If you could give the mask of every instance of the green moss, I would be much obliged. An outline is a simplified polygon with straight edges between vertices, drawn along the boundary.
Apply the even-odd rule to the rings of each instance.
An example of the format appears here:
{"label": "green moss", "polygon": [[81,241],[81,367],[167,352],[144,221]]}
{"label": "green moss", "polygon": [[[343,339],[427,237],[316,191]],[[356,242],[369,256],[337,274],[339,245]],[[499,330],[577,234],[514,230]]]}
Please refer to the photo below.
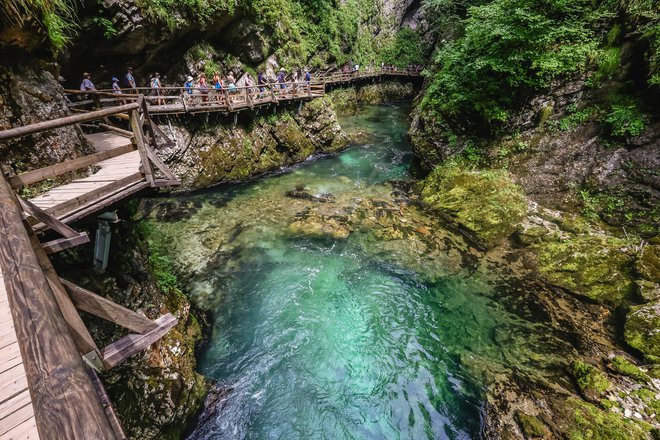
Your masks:
{"label": "green moss", "polygon": [[537,249],[539,269],[548,279],[552,283],[603,304],[617,305],[633,293],[633,283],[631,279],[631,269],[632,259],[628,254],[629,244],[625,241],[611,236],[580,235],[561,240],[544,242],[533,246]]}
{"label": "green moss", "polygon": [[635,268],[639,275],[646,280],[656,283],[660,282],[660,246],[656,245],[648,245],[643,248],[636,261]]}
{"label": "green moss", "polygon": [[612,370],[620,374],[630,377],[636,381],[645,382],[649,381],[648,375],[646,374],[635,365],[622,356],[615,356],[612,360],[610,364]]}
{"label": "green moss", "polygon": [[604,374],[597,368],[590,364],[579,361],[573,361],[570,366],[571,373],[575,379],[580,391],[586,396],[590,398],[595,398],[603,394],[611,385],[611,384]]}
{"label": "green moss", "polygon": [[491,170],[471,171],[452,164],[448,164],[436,168],[420,185],[423,201],[432,207],[446,213],[453,220],[466,229],[487,246],[496,245],[513,233],[517,225],[525,216],[527,212],[526,200],[519,186],[513,183],[507,171],[501,170]]}
{"label": "green moss", "polygon": [[646,388],[640,388],[631,392],[632,395],[638,397],[645,405],[645,411],[648,416],[655,414],[660,416],[660,400],[656,398],[657,393],[653,391]]}
{"label": "green moss", "polygon": [[571,423],[567,428],[567,436],[569,440],[647,440],[651,426],[645,423],[629,419],[625,419],[621,414],[612,412],[606,412],[600,409],[596,406],[574,398],[567,399],[567,407],[572,413],[572,419]]}
{"label": "green moss", "polygon": [[529,438],[538,438],[542,437],[546,434],[546,430],[542,422],[535,416],[529,415],[522,412],[516,412],[516,419],[521,428],[525,435]]}
{"label": "green moss", "polygon": [[652,359],[660,358],[660,302],[656,302],[645,305],[632,307],[626,318],[624,330],[624,337],[627,344],[643,353],[647,358]]}

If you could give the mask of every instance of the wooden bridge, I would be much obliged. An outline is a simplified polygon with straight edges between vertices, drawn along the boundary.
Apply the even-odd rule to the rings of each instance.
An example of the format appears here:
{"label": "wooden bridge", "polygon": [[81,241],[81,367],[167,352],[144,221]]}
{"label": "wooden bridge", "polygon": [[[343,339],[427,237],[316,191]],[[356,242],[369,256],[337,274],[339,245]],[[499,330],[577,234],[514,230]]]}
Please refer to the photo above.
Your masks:
{"label": "wooden bridge", "polygon": [[[146,98],[141,94],[113,94],[103,90],[94,93],[92,99],[70,104],[73,115],[58,119],[0,131],[0,142],[72,125],[93,126],[95,131],[84,136],[95,149],[93,154],[9,177],[0,174],[0,345],[0,439],[124,439],[124,434],[96,372],[112,368],[164,336],[178,321],[170,313],[152,320],[59,277],[47,255],[90,241],[87,233],[74,230],[70,223],[104,210],[144,189],[177,186],[180,182],[155,152],[171,142],[152,120],[151,115],[209,112],[232,113],[285,102],[309,100],[324,95],[326,85],[387,76],[419,76],[419,71],[404,70],[398,71],[336,73],[318,77],[312,82],[290,82],[238,88],[234,93],[163,87],[164,95]],[[79,309],[128,329],[128,335],[104,348],[98,347],[80,317]],[[55,187],[31,199],[21,198],[16,191],[22,187],[89,168],[90,174]],[[111,119],[129,125],[122,128],[112,124]]]}
{"label": "wooden bridge", "polygon": [[266,106],[277,105],[294,101],[300,102],[324,96],[327,86],[350,84],[358,81],[391,78],[407,79],[421,76],[421,68],[387,68],[348,72],[334,72],[315,75],[310,82],[298,81],[277,82],[259,85],[237,87],[231,91],[226,88],[221,89],[192,87],[160,87],[156,96],[153,88],[135,88],[134,93],[116,94],[109,90],[99,90],[92,94],[69,89],[66,92],[76,96],[85,95],[90,99],[70,103],[70,109],[75,112],[87,111],[92,107],[98,108],[108,105],[115,105],[119,101],[131,101],[136,99],[137,93],[146,95],[149,103],[149,111],[151,115],[210,113],[217,112],[228,114]]}

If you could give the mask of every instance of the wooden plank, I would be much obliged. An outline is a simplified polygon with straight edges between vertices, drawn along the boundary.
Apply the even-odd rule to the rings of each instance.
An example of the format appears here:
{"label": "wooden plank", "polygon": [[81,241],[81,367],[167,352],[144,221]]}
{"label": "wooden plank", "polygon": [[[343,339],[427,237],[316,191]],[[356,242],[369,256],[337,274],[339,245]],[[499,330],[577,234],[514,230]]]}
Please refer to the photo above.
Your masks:
{"label": "wooden plank", "polygon": [[107,130],[113,131],[125,136],[129,137],[129,138],[133,136],[133,134],[131,131],[125,130],[115,126],[103,123],[99,123],[98,126]]}
{"label": "wooden plank", "polygon": [[42,247],[47,254],[51,254],[73,247],[90,242],[87,232],[83,232],[73,237],[66,237],[49,241],[42,243]]}
{"label": "wooden plank", "polygon": [[102,161],[130,152],[133,148],[130,142],[128,145],[82,157],[74,159],[47,167],[13,176],[9,180],[11,187],[14,188],[38,182],[43,180],[61,175],[82,168],[87,167]]}
{"label": "wooden plank", "polygon": [[94,293],[60,277],[60,280],[77,308],[126,328],[140,334],[154,330],[159,326],[155,322],[127,308],[117,304],[110,300]]}
{"label": "wooden plank", "polygon": [[21,407],[17,408],[12,412],[8,414],[4,419],[0,419],[0,436],[4,436],[8,431],[12,429],[26,421],[34,417],[34,412],[31,404],[26,404]]}
{"label": "wooden plank", "polygon": [[101,350],[101,357],[106,368],[111,368],[121,363],[133,355],[147,348],[162,337],[173,327],[177,324],[178,320],[171,314],[167,314],[162,316],[155,321],[158,325],[156,329],[144,334],[130,334]]}
{"label": "wooden plank", "polygon": [[0,349],[0,374],[17,365],[22,363],[19,345],[15,338],[11,338],[15,340],[10,344]]}
{"label": "wooden plank", "polygon": [[[2,426],[2,420],[17,410],[27,405],[31,406],[31,396],[27,387],[17,394],[6,400],[0,403],[0,426]],[[0,432],[2,429],[0,427]]]}
{"label": "wooden plank", "polygon": [[21,424],[13,428],[2,436],[8,440],[38,440],[39,438],[35,417],[34,416]]}
{"label": "wooden plank", "polygon": [[58,305],[53,292],[37,256],[38,251],[47,259],[42,248],[35,249],[32,241],[38,241],[21,219],[21,209],[9,184],[0,174],[0,233],[4,237],[0,242],[0,263],[26,373],[32,395],[35,417],[41,439],[116,439],[102,407],[98,401],[82,360]]}
{"label": "wooden plank", "polygon": [[101,198],[105,195],[130,184],[140,181],[143,178],[141,173],[138,172],[125,177],[112,183],[69,199],[51,208],[47,209],[47,212],[55,216],[60,217],[60,215],[71,211],[76,208],[95,200]]}

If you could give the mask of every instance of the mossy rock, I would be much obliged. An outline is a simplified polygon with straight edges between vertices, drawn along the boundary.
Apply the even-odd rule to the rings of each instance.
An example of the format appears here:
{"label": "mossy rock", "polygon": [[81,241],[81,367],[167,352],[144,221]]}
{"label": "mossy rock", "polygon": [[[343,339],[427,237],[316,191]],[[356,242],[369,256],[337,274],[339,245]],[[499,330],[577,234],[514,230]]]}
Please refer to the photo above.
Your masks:
{"label": "mossy rock", "polygon": [[644,302],[652,302],[660,300],[660,283],[649,281],[645,279],[637,280],[636,279],[635,283],[639,295]]}
{"label": "mossy rock", "polygon": [[538,256],[539,271],[546,276],[551,283],[600,303],[616,306],[623,300],[629,298],[633,291],[633,282],[631,278],[632,257],[628,254],[629,244],[623,240],[614,237],[589,235],[581,235],[566,239],[550,242],[544,242],[535,246]]}
{"label": "mossy rock", "polygon": [[651,390],[647,388],[640,388],[631,392],[631,396],[632,395],[640,399],[645,405],[644,410],[647,416],[660,415],[660,400],[656,398],[657,392]]}
{"label": "mossy rock", "polygon": [[648,358],[653,359],[660,358],[660,301],[645,305],[633,307],[626,317],[626,321],[624,329],[624,336],[627,344],[643,353]]}
{"label": "mossy rock", "polygon": [[660,283],[660,246],[654,245],[646,245],[636,260],[635,266],[636,270],[640,276],[644,279],[654,283]]}
{"label": "mossy rock", "polygon": [[567,409],[572,412],[572,416],[568,426],[565,427],[565,436],[570,440],[648,440],[650,432],[652,428],[649,424],[630,419],[626,419],[619,413],[604,411],[592,404],[570,397],[567,401]]}
{"label": "mossy rock", "polygon": [[547,228],[540,226],[533,226],[526,229],[521,228],[517,230],[515,236],[517,243],[523,246],[529,246],[536,243],[541,243],[544,239],[550,232]]}
{"label": "mossy rock", "polygon": [[516,419],[521,429],[527,438],[543,438],[546,434],[546,430],[544,425],[536,416],[530,415],[524,413],[520,411],[516,413]]}
{"label": "mossy rock", "polygon": [[603,394],[611,385],[610,381],[607,378],[598,368],[590,364],[579,361],[573,361],[570,366],[571,373],[575,379],[580,390],[584,396],[593,401],[598,401]]}
{"label": "mossy rock", "polygon": [[641,370],[634,364],[622,356],[615,356],[610,363],[609,366],[612,370],[618,373],[629,377],[637,381],[642,382],[648,382],[650,379],[648,375]]}
{"label": "mossy rock", "polygon": [[420,185],[423,201],[430,206],[447,214],[451,219],[464,228],[487,247],[491,247],[500,243],[512,234],[527,214],[526,200],[519,186],[512,181],[508,172],[504,170],[467,170],[455,165],[450,164],[437,167]]}

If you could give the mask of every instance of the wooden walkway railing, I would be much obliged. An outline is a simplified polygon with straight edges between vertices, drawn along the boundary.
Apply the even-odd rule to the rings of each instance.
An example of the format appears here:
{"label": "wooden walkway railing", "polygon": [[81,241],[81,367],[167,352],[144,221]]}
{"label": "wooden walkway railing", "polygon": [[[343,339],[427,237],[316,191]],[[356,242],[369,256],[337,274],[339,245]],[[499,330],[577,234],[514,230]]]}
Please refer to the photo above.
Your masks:
{"label": "wooden walkway railing", "polygon": [[[98,151],[94,154],[7,178],[0,173],[0,352],[0,356],[8,356],[8,362],[0,362],[0,438],[78,439],[121,439],[125,437],[95,371],[111,368],[157,341],[178,322],[170,313],[152,320],[59,277],[46,254],[90,241],[86,233],[76,231],[66,224],[107,207],[143,188],[178,185],[178,180],[153,149],[169,141],[151,120],[145,99],[138,95],[133,102],[110,108],[0,131],[0,141],[8,141],[19,137],[67,126],[95,121],[105,121],[107,117],[126,114],[132,127],[130,131],[112,127],[103,122],[98,127],[113,129],[88,136]],[[130,334],[104,348],[98,348],[77,311],[83,310],[128,329]],[[90,166],[98,166],[100,170],[92,175],[55,188],[35,198],[25,200],[15,193],[17,188]],[[63,237],[41,243],[36,232],[51,230]]]}
{"label": "wooden walkway railing", "polygon": [[143,87],[133,89],[132,93],[115,94],[110,90],[98,90],[92,93],[75,90],[68,90],[64,92],[77,96],[85,96],[89,99],[73,102],[68,106],[75,112],[82,112],[108,105],[116,106],[118,103],[135,101],[139,93],[144,95],[151,115],[208,113],[213,112],[230,113],[293,101],[304,101],[324,96],[327,86],[350,83],[361,80],[389,77],[400,78],[412,78],[421,76],[421,68],[398,69],[394,68],[381,68],[383,69],[346,72],[336,72],[316,74],[309,83],[303,80],[271,83],[260,85],[234,87],[231,91],[226,88],[216,90],[212,85],[206,88],[194,87],[160,87],[157,95],[153,88]]}

